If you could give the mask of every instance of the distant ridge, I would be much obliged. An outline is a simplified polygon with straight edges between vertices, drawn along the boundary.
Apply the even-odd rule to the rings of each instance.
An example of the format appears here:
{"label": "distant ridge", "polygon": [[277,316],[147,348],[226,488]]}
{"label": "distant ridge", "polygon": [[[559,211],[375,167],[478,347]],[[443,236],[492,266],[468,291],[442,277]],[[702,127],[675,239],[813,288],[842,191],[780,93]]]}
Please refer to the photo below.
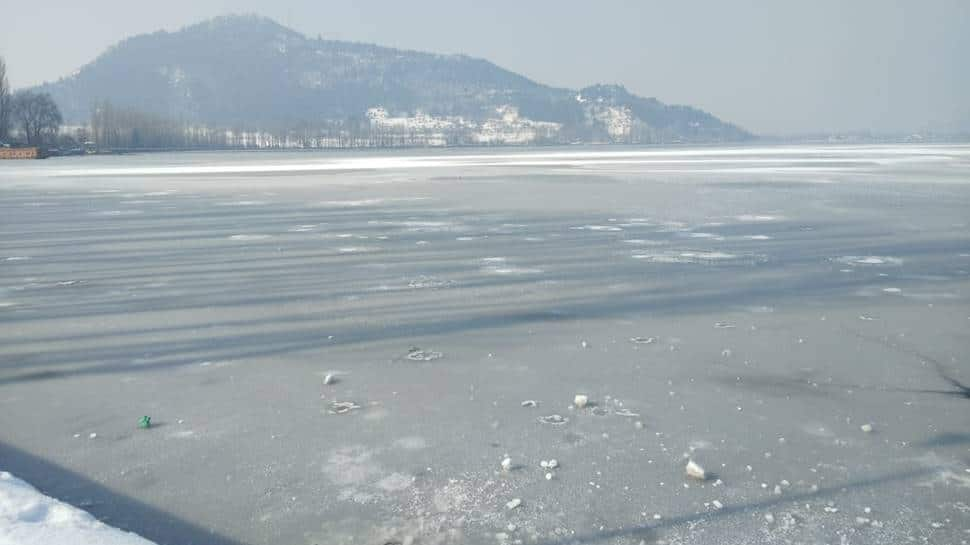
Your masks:
{"label": "distant ridge", "polygon": [[309,130],[332,123],[390,134],[402,131],[434,131],[478,143],[567,142],[714,142],[747,140],[753,135],[706,112],[691,107],[667,105],[655,99],[638,97],[619,85],[596,85],[577,91],[546,86],[484,60],[461,55],[440,55],[357,43],[309,38],[264,17],[253,15],[229,15],[208,20],[173,32],[160,31],[125,39],[70,76],[39,86],[55,98],[68,123],[86,123],[95,104],[107,100],[114,105],[189,124],[243,131]]}

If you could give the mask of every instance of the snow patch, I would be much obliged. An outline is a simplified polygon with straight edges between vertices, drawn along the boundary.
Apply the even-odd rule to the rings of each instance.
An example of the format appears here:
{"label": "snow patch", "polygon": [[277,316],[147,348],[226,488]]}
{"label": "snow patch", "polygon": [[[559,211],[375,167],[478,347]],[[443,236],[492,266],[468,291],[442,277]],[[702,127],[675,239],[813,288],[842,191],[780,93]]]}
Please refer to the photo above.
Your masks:
{"label": "snow patch", "polygon": [[14,545],[46,545],[64,543],[79,545],[154,545],[153,543],[133,533],[123,531],[100,522],[87,512],[55,499],[44,495],[29,484],[6,472],[0,472],[0,543]]}

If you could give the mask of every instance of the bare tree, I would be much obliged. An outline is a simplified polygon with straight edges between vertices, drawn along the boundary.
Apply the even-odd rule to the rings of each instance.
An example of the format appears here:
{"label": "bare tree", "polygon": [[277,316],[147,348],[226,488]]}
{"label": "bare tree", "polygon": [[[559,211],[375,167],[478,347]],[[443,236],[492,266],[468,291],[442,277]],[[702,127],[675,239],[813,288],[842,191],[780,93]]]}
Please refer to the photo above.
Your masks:
{"label": "bare tree", "polygon": [[40,146],[53,140],[62,122],[62,116],[56,104],[48,93],[36,93],[28,91],[22,91],[13,96],[13,117],[23,131],[28,145]]}
{"label": "bare tree", "polygon": [[6,75],[6,67],[4,59],[0,56],[0,141],[6,140],[10,124],[12,104],[9,82]]}

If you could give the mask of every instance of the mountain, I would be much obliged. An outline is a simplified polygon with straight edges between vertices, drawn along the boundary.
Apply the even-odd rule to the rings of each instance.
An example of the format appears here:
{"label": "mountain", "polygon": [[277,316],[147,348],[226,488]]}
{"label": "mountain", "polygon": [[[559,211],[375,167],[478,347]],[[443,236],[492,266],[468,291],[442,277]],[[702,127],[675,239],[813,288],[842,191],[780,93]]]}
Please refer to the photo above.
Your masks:
{"label": "mountain", "polygon": [[248,131],[308,130],[337,122],[387,129],[471,131],[478,142],[502,142],[543,138],[560,141],[730,141],[747,139],[752,135],[705,112],[686,106],[673,106],[633,95],[620,86],[597,85],[579,91],[546,86],[483,60],[461,55],[441,55],[356,43],[309,38],[264,17],[249,15],[222,16],[172,32],[163,31],[127,38],[70,76],[40,87],[54,97],[68,123],[87,123],[95,104],[108,100],[114,106],[192,125]]}

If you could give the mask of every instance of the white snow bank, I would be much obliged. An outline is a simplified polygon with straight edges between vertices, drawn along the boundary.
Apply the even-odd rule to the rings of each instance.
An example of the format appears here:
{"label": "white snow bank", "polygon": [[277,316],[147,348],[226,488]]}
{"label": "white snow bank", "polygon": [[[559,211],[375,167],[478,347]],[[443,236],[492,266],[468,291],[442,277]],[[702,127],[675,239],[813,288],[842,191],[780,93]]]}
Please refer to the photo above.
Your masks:
{"label": "white snow bank", "polygon": [[27,483],[6,472],[0,471],[0,545],[48,545],[61,544],[84,545],[154,545],[153,543],[137,535],[104,524],[83,510],[44,495]]}
{"label": "white snow bank", "polygon": [[[576,151],[421,155],[355,156],[318,159],[301,157],[300,162],[286,161],[180,165],[52,169],[41,175],[68,176],[110,176],[175,175],[304,173],[351,170],[399,170],[415,168],[536,166],[543,167],[648,166],[669,165],[676,168],[671,172],[691,172],[683,167],[695,165],[708,167],[693,172],[750,171],[804,171],[819,167],[825,168],[838,167],[848,160],[884,165],[919,162],[946,161],[970,155],[965,147],[934,146],[922,148],[906,146],[836,146],[826,147],[796,146],[790,147],[667,149],[621,151]],[[19,179],[38,173],[30,169],[20,169],[7,173]]]}

